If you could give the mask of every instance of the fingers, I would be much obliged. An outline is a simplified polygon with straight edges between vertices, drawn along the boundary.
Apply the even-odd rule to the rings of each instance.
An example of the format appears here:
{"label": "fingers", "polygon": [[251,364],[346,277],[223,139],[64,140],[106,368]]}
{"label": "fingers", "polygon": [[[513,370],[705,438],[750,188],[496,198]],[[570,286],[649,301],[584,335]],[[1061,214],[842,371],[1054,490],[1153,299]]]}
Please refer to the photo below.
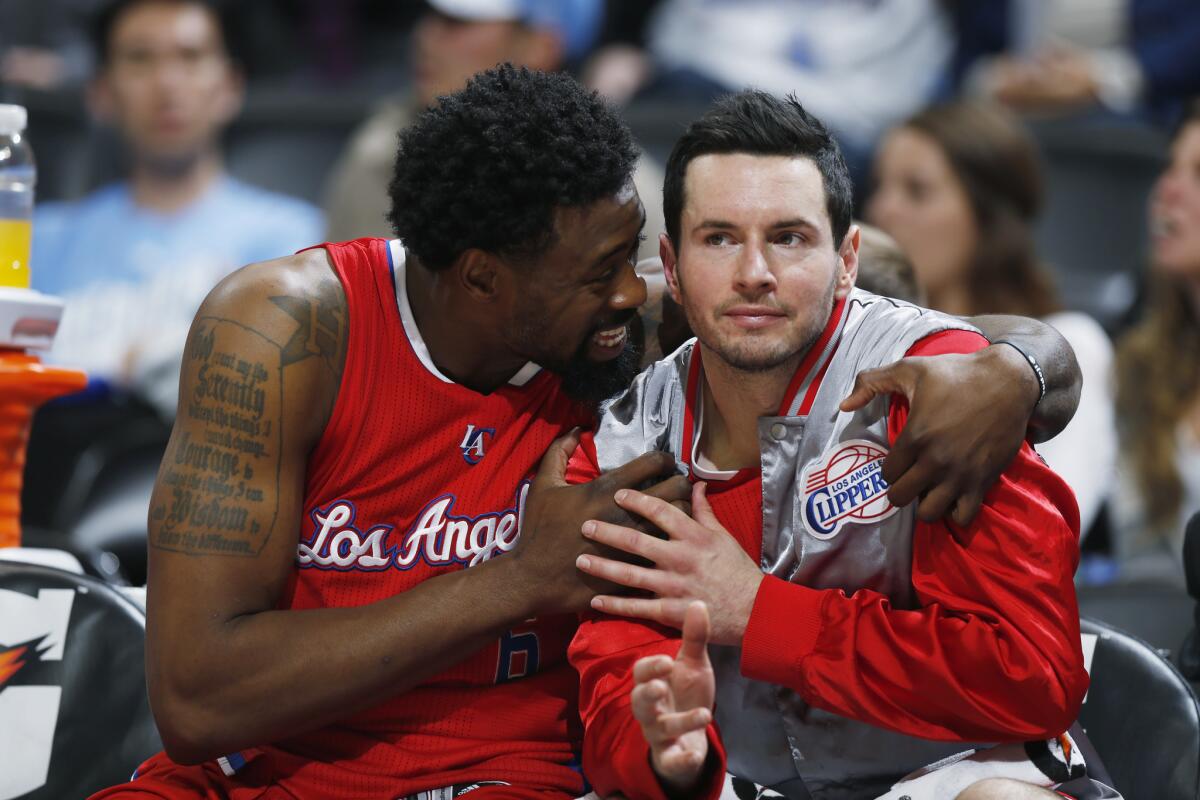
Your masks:
{"label": "fingers", "polygon": [[916,512],[918,519],[924,522],[935,522],[946,516],[955,508],[960,492],[959,486],[956,480],[947,479],[938,484],[923,497],[918,505]]}
{"label": "fingers", "polygon": [[554,486],[566,485],[565,476],[567,466],[570,458],[578,446],[580,439],[580,428],[576,427],[560,437],[555,439],[541,461],[533,483]]}
{"label": "fingers", "polygon": [[911,400],[913,389],[911,377],[911,365],[903,359],[887,366],[858,372],[853,390],[840,404],[840,409],[844,412],[853,412],[863,407],[878,395],[885,394],[903,394]]}
{"label": "fingers", "polygon": [[649,744],[656,746],[666,743],[694,730],[703,730],[712,720],[712,713],[710,709],[702,707],[680,712],[675,711],[669,686],[666,680],[656,679],[636,685],[631,694],[631,711],[642,727]]}
{"label": "fingers", "polygon": [[663,679],[655,679],[644,683],[636,684],[631,693],[631,710],[634,716],[642,726],[647,735],[649,740],[659,717],[662,713],[669,713],[673,711],[671,695],[667,681]]}
{"label": "fingers", "polygon": [[678,629],[682,627],[686,606],[685,601],[674,598],[635,598],[607,595],[598,595],[590,601],[591,609],[611,615],[648,620]]}
{"label": "fingers", "polygon": [[699,480],[692,488],[691,516],[704,527],[722,527],[707,499],[707,483]]}
{"label": "fingers", "polygon": [[643,590],[661,594],[666,581],[665,574],[660,571],[592,555],[579,555],[575,564],[584,573],[624,587]]}
{"label": "fingers", "polygon": [[682,475],[675,475],[649,488],[642,491],[643,494],[660,499],[673,504],[689,500],[692,492],[692,487],[688,478]]}
{"label": "fingers", "polygon": [[[595,520],[588,520],[581,528],[584,537],[626,553],[643,557],[657,564],[669,555],[665,542],[655,536],[630,528]],[[590,569],[580,566],[584,571],[593,574]]]}
{"label": "fingers", "polygon": [[694,601],[688,605],[685,612],[682,629],[682,642],[677,658],[682,661],[703,662],[707,661],[707,646],[710,634],[710,620],[706,604],[701,601]]}
{"label": "fingers", "polygon": [[962,528],[971,524],[983,504],[983,494],[977,490],[971,490],[960,495],[955,505],[951,518],[954,523]]}
{"label": "fingers", "polygon": [[[904,428],[896,439],[882,465],[881,475],[893,490],[901,479],[916,462],[920,452],[921,444],[907,423]],[[894,504],[901,506],[906,505],[916,498],[917,494],[913,494],[905,497],[904,502],[900,502],[899,497],[889,490],[889,496]]]}
{"label": "fingers", "polygon": [[667,679],[673,671],[674,661],[668,655],[656,655],[642,658],[635,662],[633,673],[635,683],[646,683],[656,679]]}
{"label": "fingers", "polygon": [[[940,470],[927,460],[918,462],[916,448],[900,446],[904,437],[902,433],[891,452],[884,462],[882,472],[885,481],[889,484],[888,497],[892,504],[904,508],[929,491],[941,476]],[[891,465],[887,462],[896,459]],[[889,465],[890,471],[897,474],[889,474]]]}
{"label": "fingers", "polygon": [[669,475],[676,471],[676,462],[672,454],[662,451],[650,451],[596,479],[595,484],[603,488],[606,492],[636,487],[655,477]]}
{"label": "fingers", "polygon": [[682,712],[675,712],[660,714],[654,722],[659,742],[669,741],[696,730],[703,730],[712,720],[712,715],[710,710],[706,708],[697,708]]}
{"label": "fingers", "polygon": [[694,521],[669,503],[641,492],[630,490],[621,490],[616,493],[615,500],[618,506],[647,520],[674,539],[682,535],[689,525],[695,525]]}

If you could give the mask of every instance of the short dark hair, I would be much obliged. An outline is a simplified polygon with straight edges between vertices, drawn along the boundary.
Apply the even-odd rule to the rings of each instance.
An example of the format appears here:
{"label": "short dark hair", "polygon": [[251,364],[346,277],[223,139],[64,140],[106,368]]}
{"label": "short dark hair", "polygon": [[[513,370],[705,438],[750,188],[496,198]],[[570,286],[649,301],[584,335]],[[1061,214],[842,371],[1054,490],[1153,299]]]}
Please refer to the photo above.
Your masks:
{"label": "short dark hair", "polygon": [[475,75],[462,90],[442,98],[419,115],[414,124],[400,133],[394,174],[389,187],[392,226],[405,245],[428,269],[446,268],[463,252],[471,248],[534,259],[555,242],[555,209],[588,205],[619,191],[631,178],[638,153],[629,130],[609,104],[565,74],[541,72],[505,64]]}
{"label": "short dark hair", "polygon": [[220,0],[111,0],[102,6],[93,19],[90,33],[97,64],[102,68],[108,64],[111,57],[111,39],[113,31],[125,13],[136,6],[154,2],[201,7],[209,11],[217,25],[220,34],[223,52],[234,61],[238,60],[233,52],[235,44],[229,4]]}
{"label": "short dark hair", "polygon": [[691,125],[675,145],[667,162],[663,194],[663,201],[666,229],[672,241],[679,245],[681,217],[685,199],[685,174],[691,161],[704,155],[739,153],[767,156],[788,156],[808,158],[814,163],[822,177],[835,248],[839,247],[851,224],[853,206],[851,182],[846,164],[836,141],[819,119],[804,109],[794,95],[780,98],[759,90],[746,90],[719,98],[711,109]]}

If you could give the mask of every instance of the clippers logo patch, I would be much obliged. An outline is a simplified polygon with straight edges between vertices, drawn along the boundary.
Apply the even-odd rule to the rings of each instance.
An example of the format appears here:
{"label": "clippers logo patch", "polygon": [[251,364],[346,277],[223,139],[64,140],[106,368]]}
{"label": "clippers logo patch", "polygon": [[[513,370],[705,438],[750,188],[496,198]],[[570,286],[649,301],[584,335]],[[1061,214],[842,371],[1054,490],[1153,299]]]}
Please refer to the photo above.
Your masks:
{"label": "clippers logo patch", "polygon": [[495,433],[495,428],[478,428],[473,424],[468,424],[465,434],[460,446],[464,459],[469,464],[473,465],[479,463],[485,455],[485,443],[488,437],[493,437]]}
{"label": "clippers logo patch", "polygon": [[886,498],[888,486],[881,475],[882,463],[888,451],[876,443],[863,440],[850,440],[838,444],[803,471],[801,478],[804,523],[810,534],[819,539],[826,540],[835,537],[845,524],[878,522],[899,510]]}

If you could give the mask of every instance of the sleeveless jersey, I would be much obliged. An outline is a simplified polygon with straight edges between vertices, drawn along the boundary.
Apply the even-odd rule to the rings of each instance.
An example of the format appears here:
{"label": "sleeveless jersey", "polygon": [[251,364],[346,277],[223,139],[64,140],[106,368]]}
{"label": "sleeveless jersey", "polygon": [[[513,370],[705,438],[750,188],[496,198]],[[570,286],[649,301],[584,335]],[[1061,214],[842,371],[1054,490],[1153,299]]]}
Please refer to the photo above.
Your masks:
{"label": "sleeveless jersey", "polygon": [[[577,424],[590,424],[591,414],[561,393],[559,378],[530,364],[490,395],[479,394],[444,377],[434,365],[415,324],[405,289],[404,251],[399,241],[363,239],[326,247],[345,289],[349,314],[349,344],[343,376],[332,416],[309,462],[296,566],[280,607],[302,609],[366,605],[405,591],[435,576],[502,556],[516,544],[529,481],[552,440]],[[566,615],[530,621],[405,694],[381,698],[372,708],[332,725],[263,748],[280,783],[302,797],[400,797],[420,790],[479,780],[496,780],[577,796],[584,786],[577,765],[577,677],[564,656],[576,622]],[[313,678],[337,681],[336,674]]]}

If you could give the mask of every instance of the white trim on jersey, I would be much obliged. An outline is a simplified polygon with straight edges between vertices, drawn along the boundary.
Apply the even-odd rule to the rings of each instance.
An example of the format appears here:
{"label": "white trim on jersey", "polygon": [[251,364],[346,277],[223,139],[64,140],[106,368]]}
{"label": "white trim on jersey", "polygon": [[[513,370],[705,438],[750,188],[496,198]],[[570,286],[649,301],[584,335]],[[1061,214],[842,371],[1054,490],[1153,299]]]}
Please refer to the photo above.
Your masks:
{"label": "white trim on jersey", "polygon": [[[433,361],[415,320],[407,294],[405,276],[405,251],[399,238],[388,242],[391,259],[397,303],[404,330],[419,360],[433,376],[445,383],[455,383],[452,379],[442,374]],[[508,380],[509,385],[520,387],[525,385],[540,372],[541,367],[529,361]]]}

